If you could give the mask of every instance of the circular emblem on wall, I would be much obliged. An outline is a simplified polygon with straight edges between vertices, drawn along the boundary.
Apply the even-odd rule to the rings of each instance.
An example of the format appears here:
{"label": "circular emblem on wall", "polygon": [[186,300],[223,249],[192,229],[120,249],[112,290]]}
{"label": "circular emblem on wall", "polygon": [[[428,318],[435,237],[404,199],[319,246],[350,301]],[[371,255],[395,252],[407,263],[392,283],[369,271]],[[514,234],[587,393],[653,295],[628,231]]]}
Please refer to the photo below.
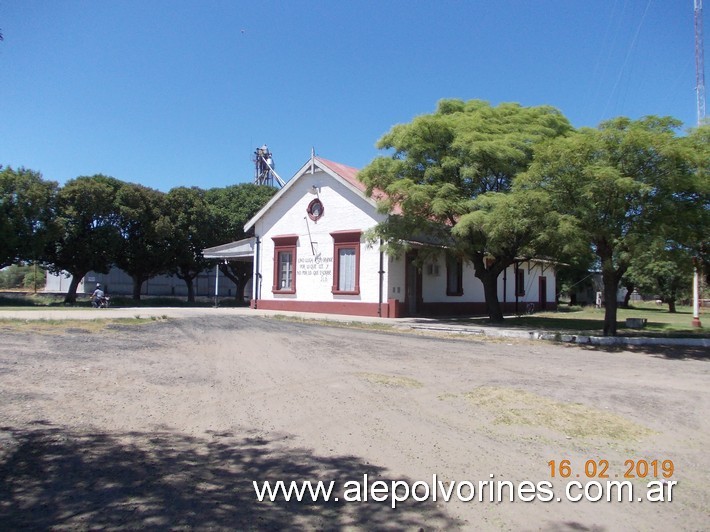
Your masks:
{"label": "circular emblem on wall", "polygon": [[307,208],[307,213],[311,220],[316,221],[323,216],[324,212],[324,207],[320,199],[316,198],[310,202]]}

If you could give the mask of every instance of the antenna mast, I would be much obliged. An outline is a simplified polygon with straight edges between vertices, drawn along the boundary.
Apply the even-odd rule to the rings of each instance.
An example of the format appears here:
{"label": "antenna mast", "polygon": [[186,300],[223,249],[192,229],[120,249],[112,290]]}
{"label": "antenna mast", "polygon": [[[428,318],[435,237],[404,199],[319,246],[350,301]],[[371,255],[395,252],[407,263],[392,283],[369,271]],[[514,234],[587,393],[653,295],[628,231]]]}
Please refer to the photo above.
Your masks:
{"label": "antenna mast", "polygon": [[[695,42],[696,74],[697,108],[697,125],[700,126],[705,122],[705,96],[704,73],[704,52],[702,30],[702,0],[694,0]],[[701,327],[700,314],[700,288],[698,266],[698,262],[695,257],[693,260],[693,318],[691,323],[693,327]]]}
{"label": "antenna mast", "polygon": [[274,180],[282,188],[285,184],[285,183],[274,169],[272,154],[265,143],[262,147],[256,149],[254,153],[255,173],[254,183],[260,185],[275,186]]}
{"label": "antenna mast", "polygon": [[694,0],[695,43],[696,75],[697,111],[697,115],[698,127],[705,122],[705,92],[704,69],[703,23],[702,18],[702,0]]}

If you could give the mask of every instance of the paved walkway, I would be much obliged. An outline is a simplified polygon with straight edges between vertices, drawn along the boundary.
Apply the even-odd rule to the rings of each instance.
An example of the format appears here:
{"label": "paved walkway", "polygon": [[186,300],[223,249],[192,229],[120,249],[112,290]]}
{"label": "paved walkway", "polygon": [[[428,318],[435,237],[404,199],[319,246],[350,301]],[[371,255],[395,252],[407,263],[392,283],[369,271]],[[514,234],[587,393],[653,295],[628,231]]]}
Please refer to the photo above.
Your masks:
{"label": "paved walkway", "polygon": [[347,323],[378,323],[404,329],[427,330],[494,337],[505,337],[535,340],[551,340],[590,345],[675,345],[710,348],[710,338],[611,337],[606,337],[572,334],[560,332],[486,325],[434,318],[386,318],[315,313],[263,310],[244,307],[193,307],[189,308],[175,307],[136,307],[128,308],[92,309],[82,308],[28,309],[19,310],[8,308],[0,308],[0,319],[43,320],[55,320],[72,319],[85,320],[103,318],[137,318],[164,317],[181,319],[194,317],[225,316],[257,316],[270,317],[283,315],[308,320],[327,321]]}

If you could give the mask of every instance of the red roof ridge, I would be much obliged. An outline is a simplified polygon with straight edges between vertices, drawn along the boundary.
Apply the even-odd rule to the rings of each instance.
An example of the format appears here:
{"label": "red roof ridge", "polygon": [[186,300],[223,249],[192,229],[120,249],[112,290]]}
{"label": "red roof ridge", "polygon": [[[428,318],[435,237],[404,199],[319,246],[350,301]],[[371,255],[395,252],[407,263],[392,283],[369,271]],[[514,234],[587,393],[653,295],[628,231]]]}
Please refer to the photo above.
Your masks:
{"label": "red roof ridge", "polygon": [[[367,186],[357,178],[359,171],[357,168],[333,161],[328,160],[318,156],[316,158],[327,167],[366,195],[367,190]],[[370,198],[375,201],[380,201],[388,198],[387,192],[375,187]],[[401,214],[401,209],[398,205],[394,205],[392,211],[393,214]]]}

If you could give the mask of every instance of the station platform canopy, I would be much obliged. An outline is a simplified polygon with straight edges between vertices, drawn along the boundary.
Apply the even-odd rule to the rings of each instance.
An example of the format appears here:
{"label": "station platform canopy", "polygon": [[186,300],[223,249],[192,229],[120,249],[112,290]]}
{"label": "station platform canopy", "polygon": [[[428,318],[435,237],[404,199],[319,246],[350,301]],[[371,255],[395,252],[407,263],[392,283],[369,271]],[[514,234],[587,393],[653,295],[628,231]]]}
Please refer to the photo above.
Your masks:
{"label": "station platform canopy", "polygon": [[255,236],[237,241],[205,249],[202,252],[203,257],[207,259],[216,259],[234,261],[234,260],[249,261],[253,262],[256,242]]}

